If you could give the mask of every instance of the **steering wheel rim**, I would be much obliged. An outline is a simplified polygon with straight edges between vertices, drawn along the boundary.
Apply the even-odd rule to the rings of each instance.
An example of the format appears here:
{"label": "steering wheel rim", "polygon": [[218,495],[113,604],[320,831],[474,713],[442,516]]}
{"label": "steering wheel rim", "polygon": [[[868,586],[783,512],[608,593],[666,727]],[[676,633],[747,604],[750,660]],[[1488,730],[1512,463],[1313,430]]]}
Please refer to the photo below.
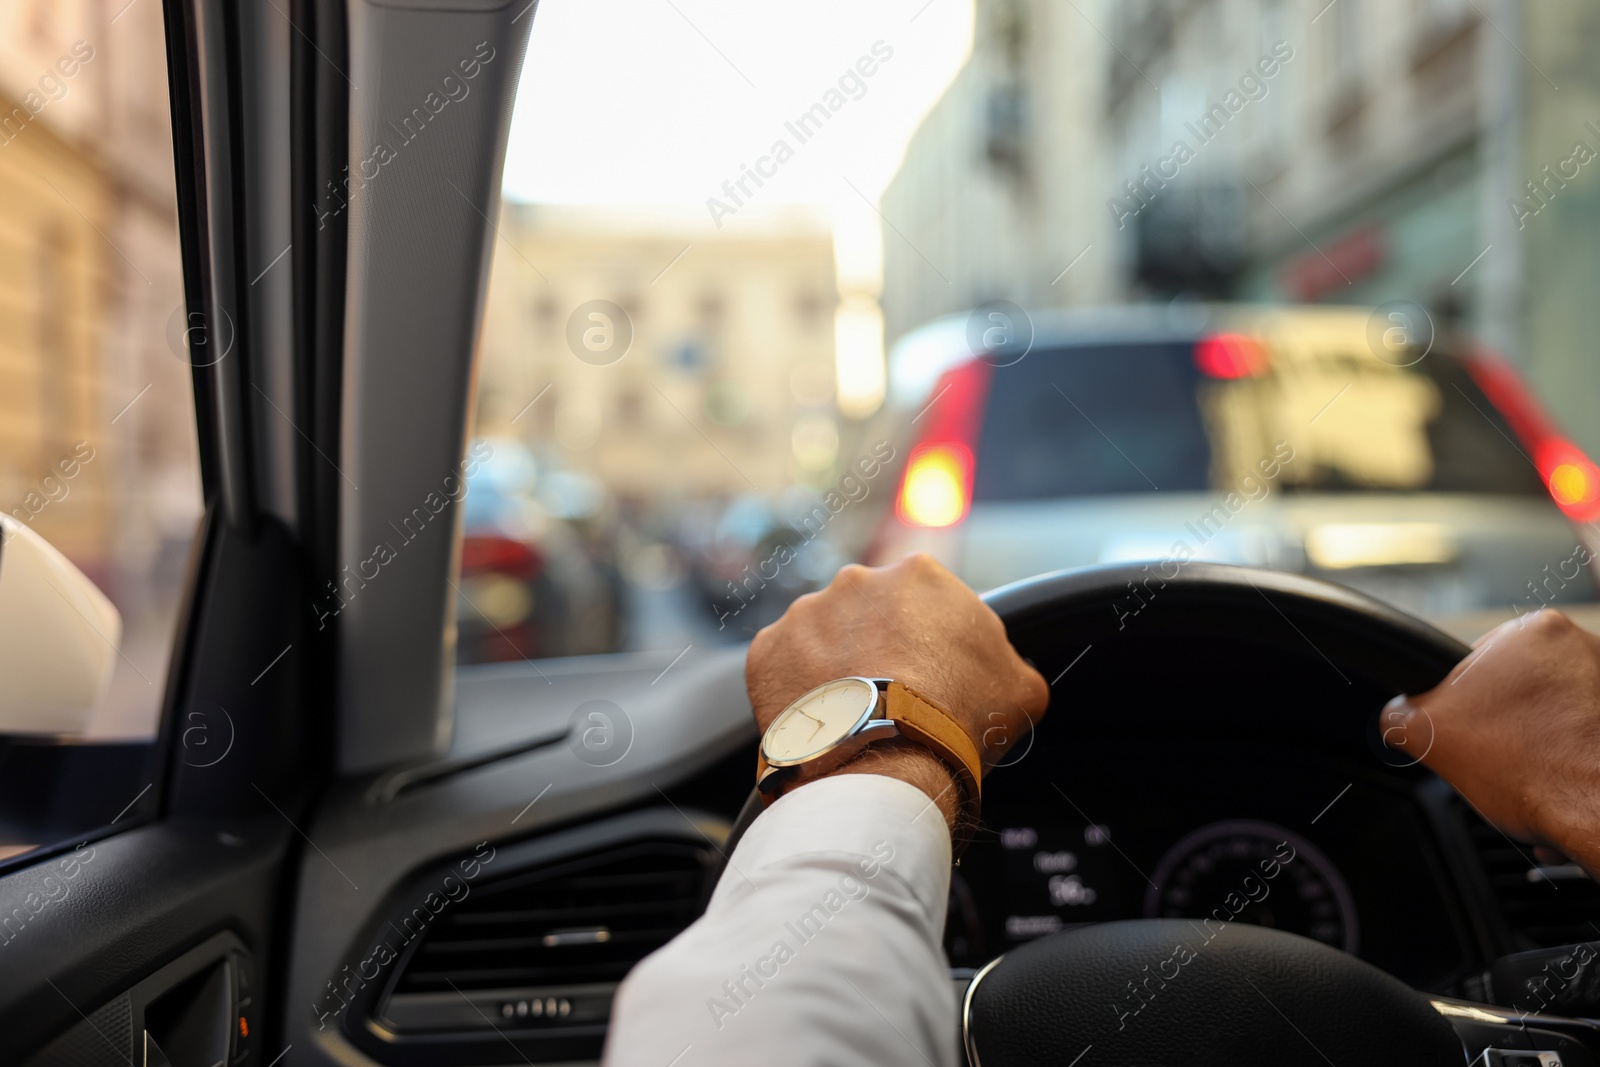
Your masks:
{"label": "steering wheel rim", "polygon": [[[1235,924],[1215,947],[1208,941],[1194,951],[1186,972],[1164,948],[1194,924],[1177,920],[1132,920],[1057,933],[1019,946],[984,967],[969,986],[962,1022],[965,1051],[973,1067],[1007,1067],[1072,1062],[1097,1043],[1103,1050],[1095,1065],[1181,1060],[1191,1064],[1226,1063],[1233,1067],[1346,1059],[1359,1051],[1413,1063],[1460,1063],[1462,1047],[1452,1028],[1422,995],[1362,960],[1293,934]],[[1299,575],[1213,563],[1115,564],[1050,573],[992,590],[983,599],[1001,618],[1013,643],[1051,678],[1071,659],[1099,642],[1137,641],[1142,636],[1212,633],[1226,620],[1228,634],[1271,648],[1313,650],[1334,668],[1396,693],[1421,691],[1439,684],[1470,648],[1430,624],[1360,592]],[[1197,1041],[1196,1022],[1215,1019],[1219,1009],[1230,1017],[1223,1040]],[[1141,981],[1151,1008],[1129,1032],[1132,982]],[[1150,970],[1142,964],[1176,967],[1189,978],[1149,984]],[[1035,635],[1072,633],[1071,647],[1045,647]],[[1285,1022],[1300,1031],[1298,1051],[1284,1044]],[[1110,1030],[1107,1003],[1118,1004],[1118,1029]],[[1058,1020],[1054,1033],[1039,1029],[1038,1019]]]}
{"label": "steering wheel rim", "polygon": [[1144,632],[1180,632],[1196,624],[1214,625],[1216,612],[1270,606],[1265,625],[1239,631],[1269,646],[1312,648],[1326,658],[1338,653],[1340,662],[1399,692],[1419,692],[1436,686],[1471,648],[1425,621],[1363,593],[1322,580],[1282,572],[1209,562],[1189,562],[1168,579],[1163,572],[1178,565],[1166,560],[1158,563],[1109,564],[1052,572],[999,587],[982,596],[1004,623],[1010,638],[1024,648],[1028,629],[1069,624],[1087,641],[1118,640]]}

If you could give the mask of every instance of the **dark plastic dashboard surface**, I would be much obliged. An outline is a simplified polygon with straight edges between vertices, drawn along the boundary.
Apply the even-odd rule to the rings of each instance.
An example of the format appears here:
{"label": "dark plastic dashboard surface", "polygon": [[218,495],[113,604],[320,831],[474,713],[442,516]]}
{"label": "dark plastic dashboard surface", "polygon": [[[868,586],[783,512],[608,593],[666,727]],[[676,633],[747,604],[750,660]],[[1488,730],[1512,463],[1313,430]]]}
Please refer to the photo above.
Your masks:
{"label": "dark plastic dashboard surface", "polygon": [[[407,774],[411,785],[395,790],[393,773],[350,782],[327,799],[307,833],[318,847],[308,855],[299,881],[285,1023],[286,1067],[380,1062],[369,1042],[358,1048],[346,1032],[345,1005],[371,1002],[332,995],[345,982],[353,993],[369,994],[390,976],[369,963],[388,914],[423,902],[430,872],[468,856],[484,841],[500,853],[488,870],[501,877],[517,862],[605,845],[616,838],[619,817],[644,820],[654,830],[672,826],[695,838],[715,837],[742,802],[744,781],[719,785],[706,779],[728,756],[754,746],[755,733],[745,692],[743,647],[694,650],[664,674],[677,652],[644,653],[475,668],[457,675],[456,745],[442,762],[448,774]],[[608,704],[617,748],[599,755],[582,749],[582,710],[596,700]],[[430,1062],[464,1062],[436,1044]],[[516,1050],[503,1044],[497,1055],[523,1063]],[[726,792],[726,811],[707,805]]]}

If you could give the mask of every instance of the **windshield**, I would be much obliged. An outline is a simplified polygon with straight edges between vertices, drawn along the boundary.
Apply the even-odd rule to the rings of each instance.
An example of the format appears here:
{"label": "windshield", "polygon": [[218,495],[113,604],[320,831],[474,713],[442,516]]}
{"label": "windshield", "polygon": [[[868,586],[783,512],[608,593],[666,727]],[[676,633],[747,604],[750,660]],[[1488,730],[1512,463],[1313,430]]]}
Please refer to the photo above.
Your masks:
{"label": "windshield", "polygon": [[537,6],[507,153],[482,339],[457,614],[463,663],[650,649],[670,656],[749,637],[843,564],[929,550],[975,586],[1169,550],[1191,515],[1163,502],[1176,492],[1226,499],[1251,477],[1265,486],[1209,551],[1224,560],[1295,570],[1365,589],[1443,623],[1471,611],[1477,628],[1540,602],[1593,598],[1586,566],[1600,513],[1600,371],[1590,341],[1600,333],[1600,250],[1580,238],[1600,212],[1589,24],[1558,5],[1290,3],[1285,0],[1095,3],[1001,0],[783,6],[547,0]]}

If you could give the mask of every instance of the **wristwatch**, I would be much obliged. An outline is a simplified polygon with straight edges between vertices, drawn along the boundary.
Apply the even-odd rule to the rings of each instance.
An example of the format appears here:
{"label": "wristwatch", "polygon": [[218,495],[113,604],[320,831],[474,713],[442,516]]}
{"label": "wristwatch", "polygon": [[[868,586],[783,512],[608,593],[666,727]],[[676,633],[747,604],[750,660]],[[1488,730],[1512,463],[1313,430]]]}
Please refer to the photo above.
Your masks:
{"label": "wristwatch", "polygon": [[978,821],[981,796],[981,763],[977,747],[962,726],[944,708],[899,682],[884,678],[846,677],[820,684],[791,703],[767,727],[759,749],[757,774],[758,790],[766,803],[775,798],[786,784],[823,775],[844,765],[870,744],[901,736],[922,745],[948,765],[962,794],[957,822],[957,855]]}

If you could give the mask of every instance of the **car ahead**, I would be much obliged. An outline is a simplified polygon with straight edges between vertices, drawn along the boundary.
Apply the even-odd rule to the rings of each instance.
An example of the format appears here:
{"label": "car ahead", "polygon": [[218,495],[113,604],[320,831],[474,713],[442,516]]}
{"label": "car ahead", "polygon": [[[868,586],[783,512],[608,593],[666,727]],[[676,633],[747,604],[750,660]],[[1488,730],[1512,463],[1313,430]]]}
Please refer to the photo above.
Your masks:
{"label": "car ahead", "polygon": [[1413,306],[1397,312],[1362,308],[1193,307],[1115,309],[1040,317],[1030,343],[972,353],[964,320],[942,321],[908,336],[893,353],[896,388],[917,432],[894,503],[869,552],[869,561],[888,561],[916,548],[931,552],[980,590],[1042,572],[1097,563],[1150,561],[1124,607],[1136,613],[1151,591],[1195,559],[1258,566],[1332,579],[1433,619],[1483,629],[1485,617],[1595,600],[1589,525],[1600,515],[1600,471],[1576,446],[1559,435],[1507,364],[1458,340],[1448,348]]}
{"label": "car ahead", "polygon": [[458,657],[462,663],[497,662],[555,655],[577,655],[616,651],[620,645],[622,618],[621,584],[615,567],[609,564],[611,535],[602,516],[606,499],[603,489],[585,476],[540,465],[528,448],[517,441],[479,439],[467,453],[479,461],[464,481],[462,554],[457,607]]}

